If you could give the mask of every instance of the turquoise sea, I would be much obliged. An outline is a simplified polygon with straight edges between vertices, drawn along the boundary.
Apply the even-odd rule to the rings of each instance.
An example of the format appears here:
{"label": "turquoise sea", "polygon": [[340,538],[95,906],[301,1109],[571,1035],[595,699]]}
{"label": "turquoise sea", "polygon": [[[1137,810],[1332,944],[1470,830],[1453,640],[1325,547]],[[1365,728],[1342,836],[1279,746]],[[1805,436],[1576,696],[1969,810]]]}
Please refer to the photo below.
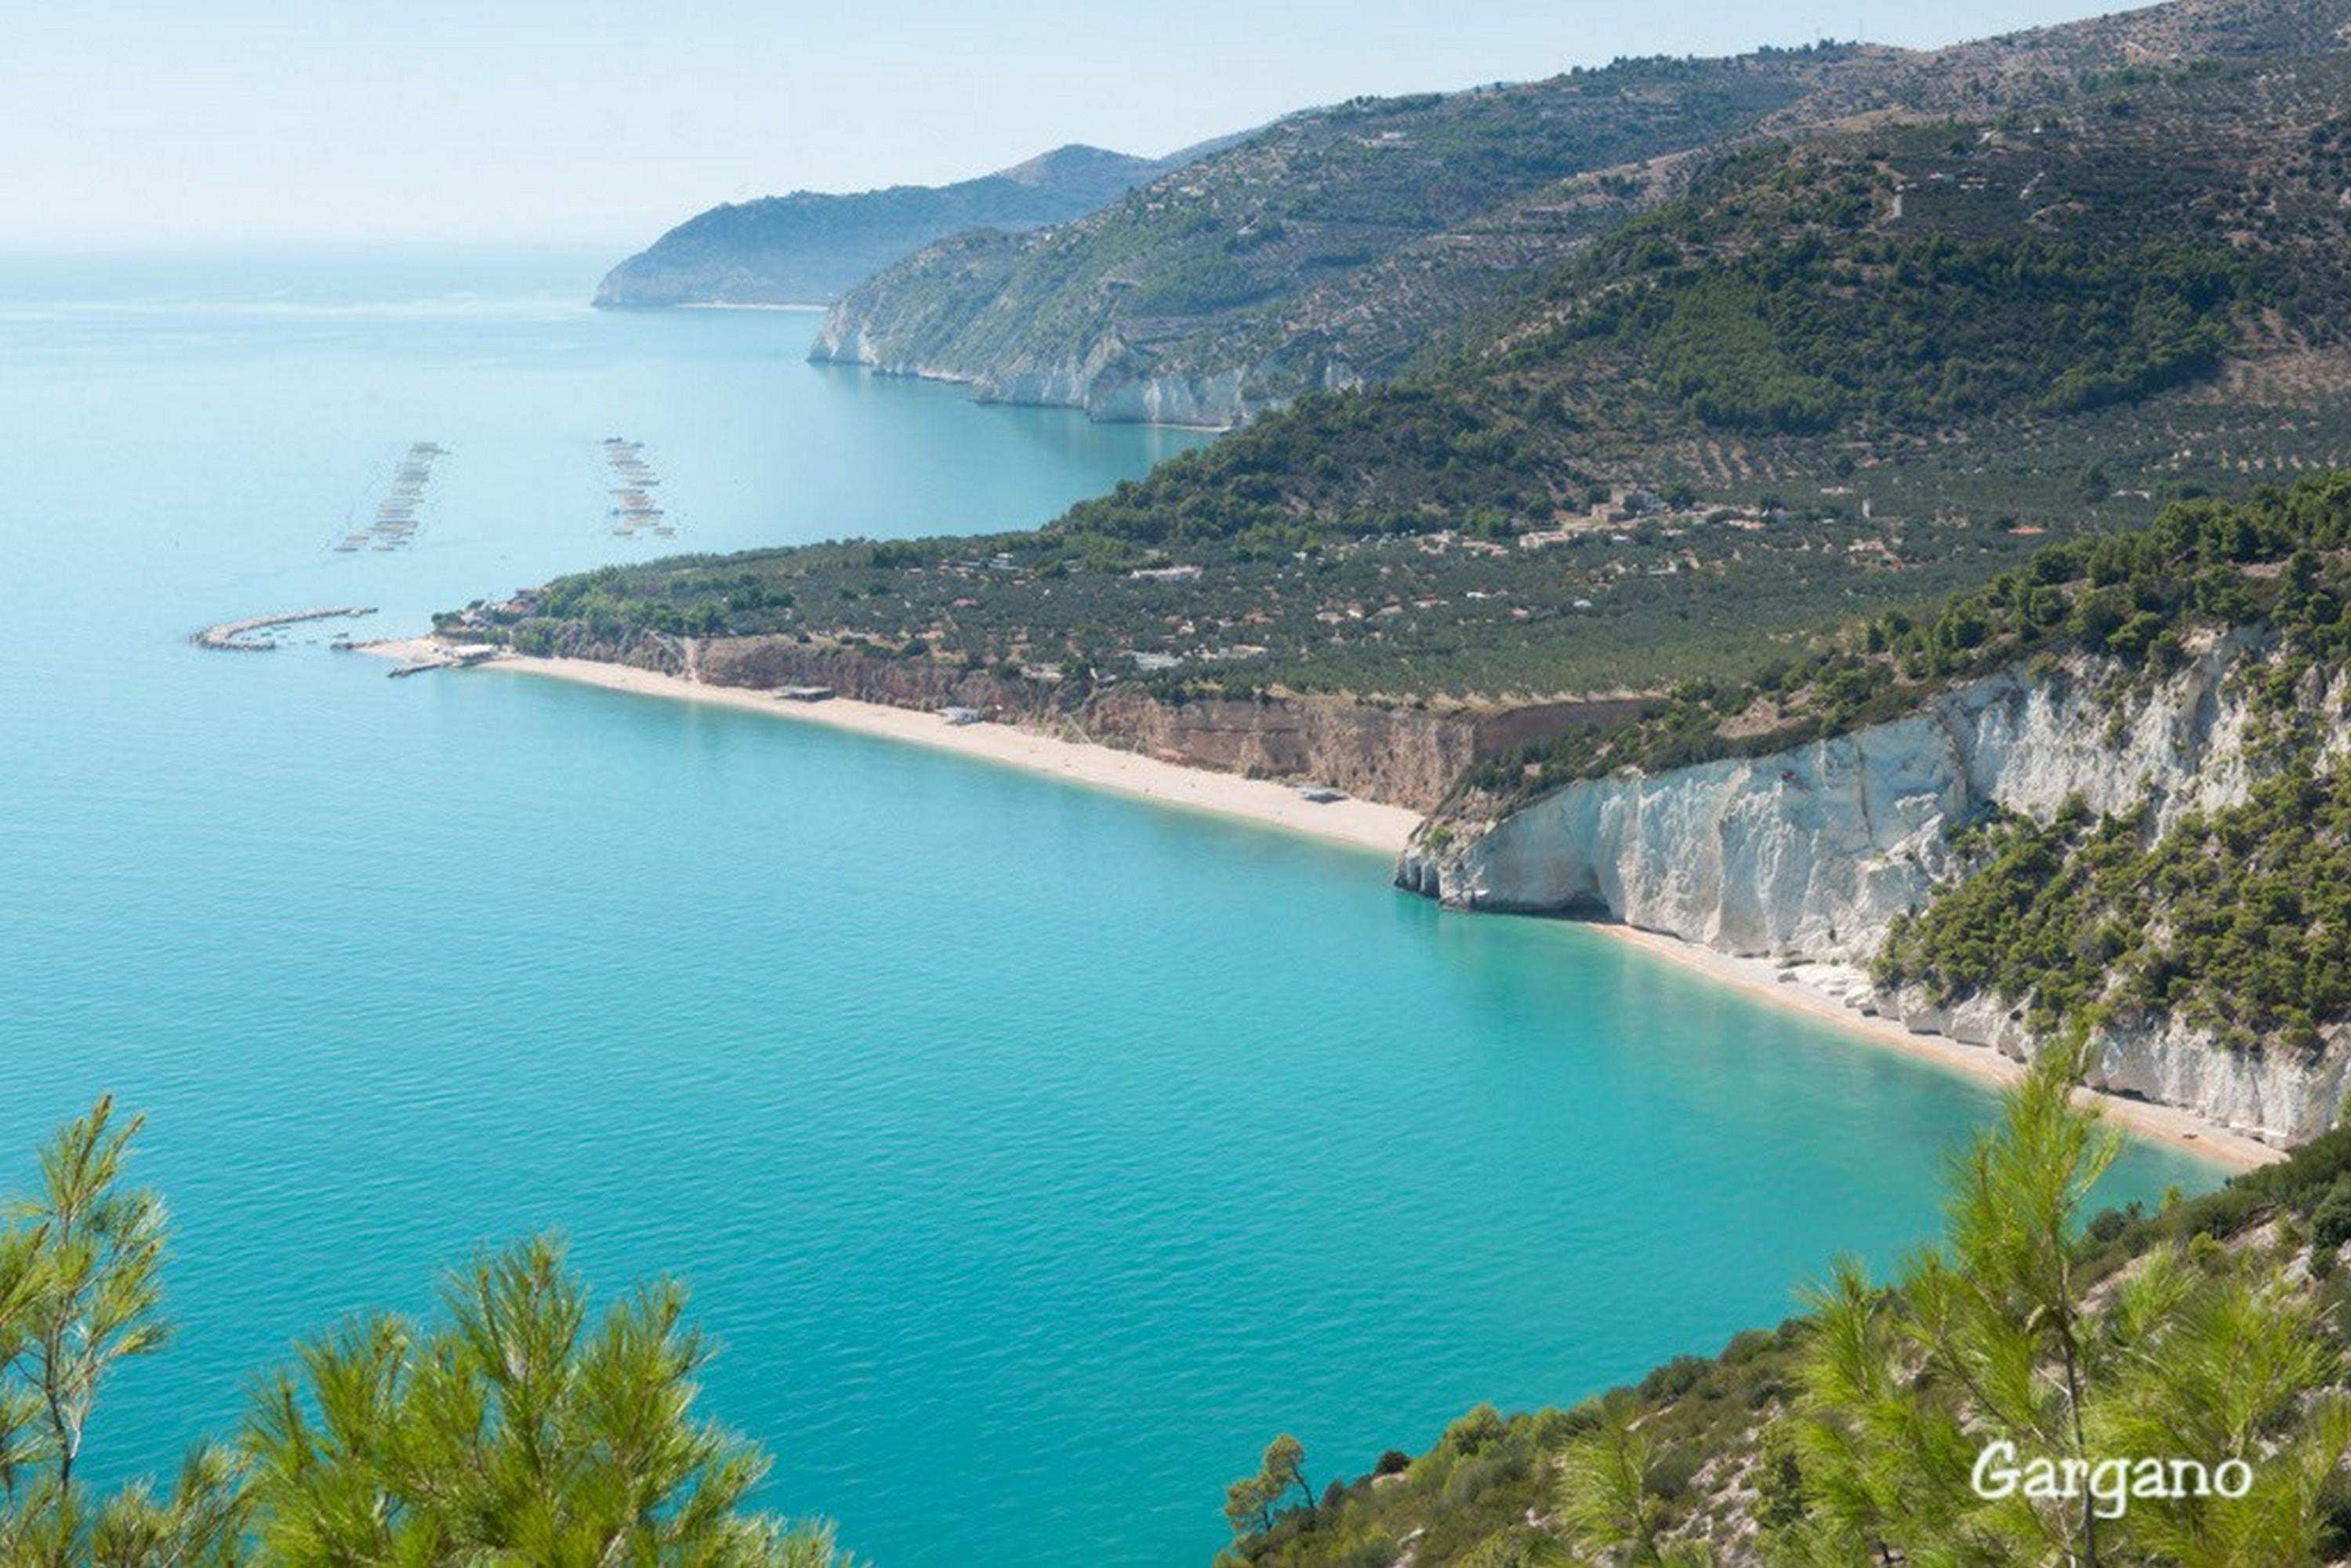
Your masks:
{"label": "turquoise sea", "polygon": [[[494,674],[396,680],[308,631],[271,654],[201,653],[184,639],[209,621],[315,604],[373,603],[384,632],[419,628],[427,611],[611,559],[851,534],[880,537],[1032,523],[1198,439],[968,402],[958,392],[806,366],[806,314],[595,315],[582,307],[603,257],[544,253],[0,259],[0,1186],[21,1186],[40,1134],[108,1089],[152,1118],[141,1169],[173,1206],[175,1344],[123,1376],[89,1441],[105,1474],[166,1466],[192,1437],[235,1423],[246,1375],[344,1312],[424,1304],[434,1270],[481,1245],[553,1227],[602,1287],[675,1270],[723,1349],[706,1398],[778,1455],[771,1504],[837,1516],[845,1543],[880,1564],[1203,1564],[1221,1541],[1220,1490],[1280,1429],[1304,1439],[1315,1483],[1434,1437],[1470,1404],[1564,1402],[1792,1311],[1791,1287],[1846,1249],[1883,1260],[1932,1231],[1941,1155],[1988,1113],[1986,1092],[1562,923],[1452,915],[1389,891],[1382,859],[820,728]],[[334,553],[416,441],[443,444],[410,549]],[[600,441],[643,440],[678,537],[611,538]],[[2183,1156],[2135,1147],[2111,1180],[2116,1200],[2216,1178]]]}

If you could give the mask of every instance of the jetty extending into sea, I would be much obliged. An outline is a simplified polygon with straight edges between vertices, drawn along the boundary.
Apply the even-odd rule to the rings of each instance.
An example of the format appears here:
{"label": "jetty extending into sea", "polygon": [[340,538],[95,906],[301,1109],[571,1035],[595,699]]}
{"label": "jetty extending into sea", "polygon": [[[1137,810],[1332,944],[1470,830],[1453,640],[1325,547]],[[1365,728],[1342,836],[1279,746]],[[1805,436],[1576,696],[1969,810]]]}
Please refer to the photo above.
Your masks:
{"label": "jetty extending into sea", "polygon": [[387,673],[389,678],[402,678],[438,669],[465,668],[486,663],[500,656],[505,650],[496,645],[486,643],[446,644],[420,641],[399,645],[408,655],[404,661]]}
{"label": "jetty extending into sea", "polygon": [[282,645],[273,637],[257,635],[285,626],[319,620],[354,618],[376,613],[373,607],[348,606],[305,610],[253,616],[211,625],[191,635],[190,641],[198,647],[224,651],[272,651]]}

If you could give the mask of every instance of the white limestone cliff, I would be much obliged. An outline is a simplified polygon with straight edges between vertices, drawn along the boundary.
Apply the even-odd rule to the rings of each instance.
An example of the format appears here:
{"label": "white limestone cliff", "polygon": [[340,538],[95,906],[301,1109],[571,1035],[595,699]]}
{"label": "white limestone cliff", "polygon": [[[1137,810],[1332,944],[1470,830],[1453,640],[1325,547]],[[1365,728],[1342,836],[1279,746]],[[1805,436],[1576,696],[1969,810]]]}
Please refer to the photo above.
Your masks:
{"label": "white limestone cliff", "polygon": [[[894,356],[867,324],[852,320],[837,307],[810,351],[812,361],[864,366],[881,373],[967,385],[985,402],[1080,409],[1095,422],[1166,424],[1220,429],[1235,426],[1286,400],[1259,393],[1248,371],[1233,370],[1207,374],[1137,374],[1114,338],[1095,341],[1082,360],[1025,360],[982,374]],[[1325,380],[1332,386],[1354,385],[1353,375],[1335,372]]]}
{"label": "white limestone cliff", "polygon": [[[2231,677],[2268,651],[2259,635],[2238,633],[2204,644],[2183,670],[2147,689],[2098,664],[2076,660],[2042,674],[2003,673],[1936,696],[1913,716],[1769,755],[1646,775],[1632,771],[1556,789],[1488,825],[1434,822],[1398,862],[1398,884],[1463,908],[1599,915],[1729,953],[1837,966],[1849,974],[1847,1004],[2022,1059],[2033,1048],[2020,1016],[1985,996],[1944,1012],[1917,993],[1880,994],[1865,977],[1896,915],[1919,908],[1952,866],[1947,830],[1997,806],[2045,821],[2076,793],[2100,812],[2152,800],[2159,827],[2188,811],[2241,801],[2254,779],[2246,745],[2251,711]],[[2332,1125],[2351,1077],[2351,1039],[2338,1030],[2319,1053],[2231,1051],[2196,1030],[2168,1023],[2110,1026],[2094,1040],[2093,1085],[2179,1106],[2276,1143],[2297,1142]],[[2337,694],[2309,693],[2306,713],[2339,712]]]}

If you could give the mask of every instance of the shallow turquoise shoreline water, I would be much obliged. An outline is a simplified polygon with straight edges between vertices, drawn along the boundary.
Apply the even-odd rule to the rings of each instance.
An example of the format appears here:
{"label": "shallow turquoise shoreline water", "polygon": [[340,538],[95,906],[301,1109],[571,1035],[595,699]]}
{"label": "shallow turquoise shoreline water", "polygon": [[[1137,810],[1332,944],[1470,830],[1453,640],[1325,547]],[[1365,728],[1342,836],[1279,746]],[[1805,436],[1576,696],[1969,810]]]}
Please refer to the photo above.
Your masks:
{"label": "shallow turquoise shoreline water", "polygon": [[[1202,1563],[1219,1542],[1219,1490],[1279,1428],[1304,1438],[1317,1479],[1427,1440],[1468,1404],[1562,1402],[1790,1311],[1790,1286],[1845,1249],[1883,1260],[1931,1230],[1939,1154],[1985,1113],[1986,1093],[1569,925],[1447,915],[1387,890],[1380,859],[841,733],[540,681],[382,677],[380,665],[306,645],[256,658],[197,653],[184,633],[223,616],[360,599],[402,630],[432,608],[661,545],[602,533],[597,440],[643,438],[690,549],[1033,522],[1189,441],[804,366],[805,316],[592,317],[587,258],[538,256],[0,265],[0,416],[14,437],[0,602],[22,654],[0,664],[0,1170],[21,1181],[33,1139],[106,1088],[153,1117],[142,1168],[175,1208],[177,1345],[125,1378],[91,1444],[109,1472],[166,1464],[188,1438],[234,1420],[245,1375],[344,1312],[423,1303],[432,1270],[480,1244],[552,1226],[606,1287],[674,1270],[725,1347],[708,1398],[777,1451],[776,1505],[837,1513],[850,1544],[884,1564]],[[326,547],[412,439],[450,446],[412,552],[350,558]],[[2112,1181],[2117,1198],[2214,1179],[2184,1156],[2135,1147]]]}

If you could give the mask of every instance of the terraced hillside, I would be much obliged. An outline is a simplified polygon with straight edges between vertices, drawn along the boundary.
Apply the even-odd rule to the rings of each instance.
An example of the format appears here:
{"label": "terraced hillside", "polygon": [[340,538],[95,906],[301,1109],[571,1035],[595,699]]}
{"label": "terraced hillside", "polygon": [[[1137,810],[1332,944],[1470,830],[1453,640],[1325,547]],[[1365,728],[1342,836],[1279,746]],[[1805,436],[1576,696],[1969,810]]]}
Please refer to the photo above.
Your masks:
{"label": "terraced hillside", "polygon": [[1852,476],[1864,468],[2047,469],[2075,451],[2105,453],[2110,466],[2180,476],[2249,464],[2231,409],[2321,409],[2351,382],[2342,355],[2351,73],[2339,53],[2114,74],[2068,104],[1987,120],[1938,120],[1760,146],[1717,163],[1675,202],[1625,226],[1554,276],[1510,325],[1434,375],[1343,397],[1310,398],[1087,516],[1103,525],[1214,512],[1229,528],[1311,517],[1344,531],[1495,515],[1514,529],[1539,528],[1594,481],[1723,488]]}

